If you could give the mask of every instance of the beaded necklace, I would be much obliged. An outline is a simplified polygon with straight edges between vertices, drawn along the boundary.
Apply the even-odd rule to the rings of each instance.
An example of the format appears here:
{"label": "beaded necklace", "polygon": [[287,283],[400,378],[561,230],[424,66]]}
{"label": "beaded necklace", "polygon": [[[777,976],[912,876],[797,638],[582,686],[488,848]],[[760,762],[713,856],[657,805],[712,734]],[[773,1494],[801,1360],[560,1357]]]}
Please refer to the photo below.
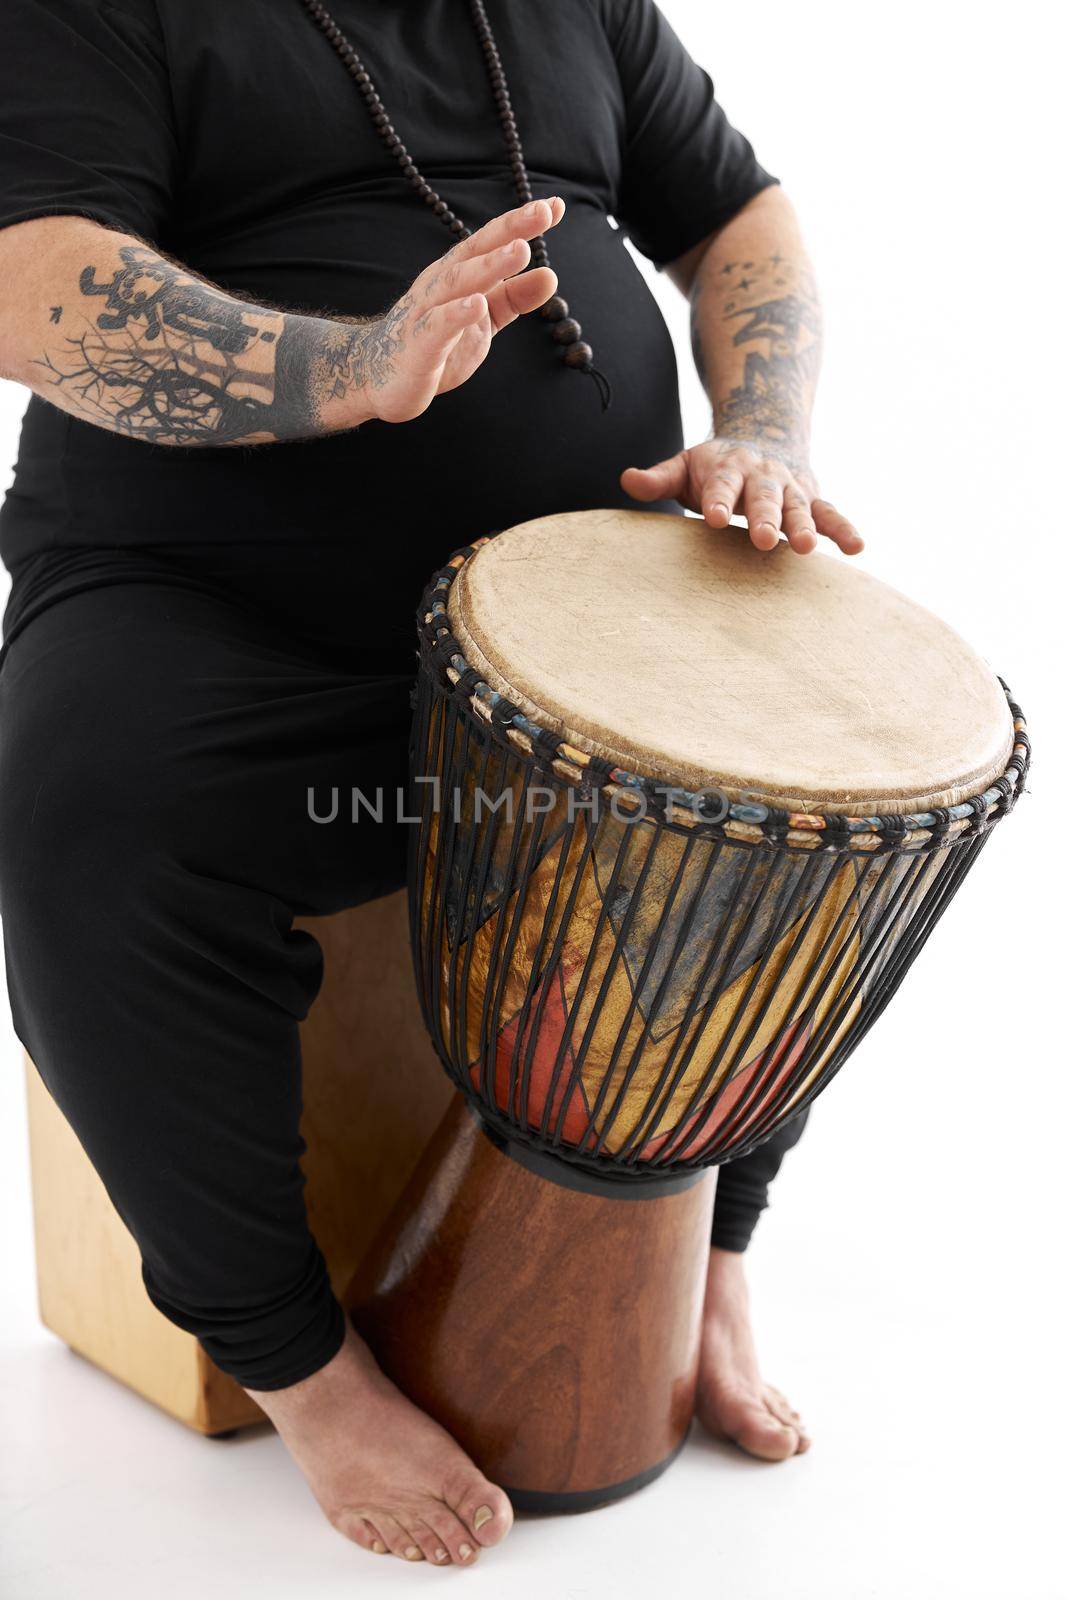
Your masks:
{"label": "beaded necklace", "polygon": [[[394,126],[371,77],[355,49],[321,0],[300,0],[308,14],[327,39],[359,91],[371,119],[387,151],[394,157],[410,187],[457,239],[469,238],[472,232],[421,174]],[[468,0],[471,19],[482,50],[517,194],[523,204],[534,199],[502,62],[482,0]],[[593,349],[581,336],[581,325],[569,313],[568,302],[556,293],[540,310],[541,317],[547,322],[552,339],[560,347],[564,364],[596,381],[604,411],[611,403],[611,389],[606,377],[593,366]],[[542,236],[530,241],[532,266],[549,267],[549,255]]]}

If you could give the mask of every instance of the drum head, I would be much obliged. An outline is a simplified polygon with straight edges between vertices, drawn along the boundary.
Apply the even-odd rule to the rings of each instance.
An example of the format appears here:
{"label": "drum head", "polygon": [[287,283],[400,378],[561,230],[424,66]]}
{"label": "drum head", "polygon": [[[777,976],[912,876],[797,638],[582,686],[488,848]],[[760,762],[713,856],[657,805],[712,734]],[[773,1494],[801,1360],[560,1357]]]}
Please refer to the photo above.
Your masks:
{"label": "drum head", "polygon": [[1013,744],[1012,720],[1002,688],[986,664],[941,620],[849,562],[825,554],[798,556],[782,541],[773,552],[756,551],[744,530],[710,530],[703,520],[620,509],[557,515],[522,524],[486,543],[460,570],[448,596],[451,626],[470,665],[532,718],[581,749],[629,770],[691,790],[717,785],[733,800],[751,798],[798,812],[911,812],[952,805],[983,791],[1003,770]]}

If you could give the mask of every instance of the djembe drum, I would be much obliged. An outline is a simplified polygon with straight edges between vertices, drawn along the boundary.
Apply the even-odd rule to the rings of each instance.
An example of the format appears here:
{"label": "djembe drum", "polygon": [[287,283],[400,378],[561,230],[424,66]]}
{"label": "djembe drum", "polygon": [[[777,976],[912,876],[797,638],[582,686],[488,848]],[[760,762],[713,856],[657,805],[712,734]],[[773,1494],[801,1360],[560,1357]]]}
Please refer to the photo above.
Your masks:
{"label": "djembe drum", "polygon": [[745,534],[678,517],[605,510],[532,521],[455,555],[426,593],[413,747],[412,944],[423,1013],[440,1060],[461,1093],[352,1291],[358,1319],[386,1367],[526,1509],[575,1509],[625,1494],[664,1470],[691,1420],[712,1192],[708,1169],[751,1149],[821,1093],[886,1005],[972,863],[1021,790],[1029,750],[1020,714],[997,679],[949,627],[863,572],[833,557],[755,551]]}

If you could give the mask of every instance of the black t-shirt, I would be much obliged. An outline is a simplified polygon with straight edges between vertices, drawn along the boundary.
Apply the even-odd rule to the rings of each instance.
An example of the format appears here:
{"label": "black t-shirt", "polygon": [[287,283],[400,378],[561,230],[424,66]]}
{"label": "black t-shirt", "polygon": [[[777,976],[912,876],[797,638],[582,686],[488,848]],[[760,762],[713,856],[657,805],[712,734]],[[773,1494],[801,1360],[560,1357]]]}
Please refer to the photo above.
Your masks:
{"label": "black t-shirt", "polygon": [[[615,393],[604,415],[592,382],[564,368],[540,318],[522,319],[499,336],[479,373],[416,420],[295,444],[210,450],[146,445],[75,420],[36,398],[28,406],[15,481],[0,517],[0,553],[9,566],[47,549],[235,541],[364,542],[375,581],[408,597],[449,550],[489,530],[557,510],[626,503],[617,474],[677,450],[680,430],[673,351],[660,314],[623,244],[623,232],[657,264],[673,260],[726,221],[771,180],[721,111],[711,87],[650,0],[493,0],[490,9],[535,195],[563,195],[569,212],[547,243],[565,295]],[[368,315],[384,310],[451,241],[385,152],[354,85],[298,0],[5,0],[0,59],[0,226],[56,212],[85,214],[148,240],[234,294],[303,310]],[[471,228],[517,202],[483,60],[464,0],[333,0],[334,14],[364,59],[415,162]]]}

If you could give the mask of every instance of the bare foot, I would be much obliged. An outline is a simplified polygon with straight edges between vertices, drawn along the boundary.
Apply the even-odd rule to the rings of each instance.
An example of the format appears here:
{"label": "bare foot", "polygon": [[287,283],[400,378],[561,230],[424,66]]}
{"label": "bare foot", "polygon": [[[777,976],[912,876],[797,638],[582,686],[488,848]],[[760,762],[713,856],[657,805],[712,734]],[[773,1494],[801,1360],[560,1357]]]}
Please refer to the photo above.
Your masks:
{"label": "bare foot", "polygon": [[345,1343],[334,1359],[308,1379],[280,1391],[248,1391],[273,1422],[332,1525],[367,1551],[440,1565],[472,1566],[481,1548],[499,1543],[509,1531],[514,1517],[507,1496],[482,1475],[449,1434],[416,1407],[385,1377],[357,1333],[349,1326]]}
{"label": "bare foot", "polygon": [[800,1419],[780,1392],[762,1381],[756,1356],[742,1254],[711,1248],[702,1326],[701,1356],[697,1396],[697,1413],[706,1430],[717,1438],[732,1441],[748,1453],[765,1460],[779,1461],[808,1450],[811,1442]]}

